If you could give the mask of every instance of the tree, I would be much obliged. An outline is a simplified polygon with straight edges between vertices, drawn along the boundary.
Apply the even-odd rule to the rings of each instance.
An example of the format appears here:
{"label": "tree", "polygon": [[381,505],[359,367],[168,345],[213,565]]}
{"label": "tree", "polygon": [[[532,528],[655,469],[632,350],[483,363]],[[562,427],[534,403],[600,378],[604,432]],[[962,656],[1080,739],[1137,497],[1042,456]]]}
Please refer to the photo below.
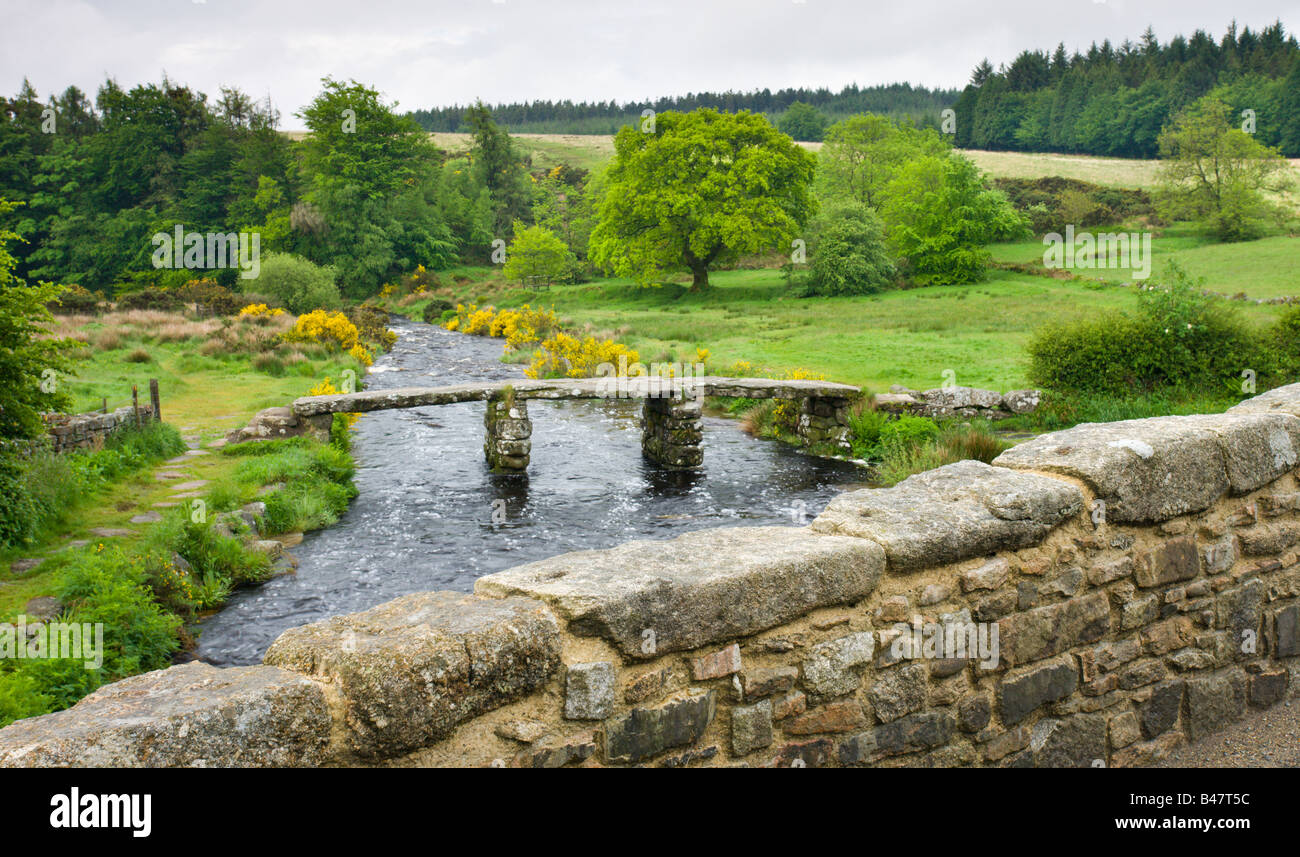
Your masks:
{"label": "tree", "polygon": [[737,259],[740,254],[757,252],[788,244],[813,212],[815,204],[809,190],[815,163],[814,157],[774,128],[763,116],[749,113],[723,114],[708,108],[686,113],[667,111],[656,116],[653,133],[625,126],[615,138],[615,159],[609,168],[606,192],[590,245],[591,259],[618,274],[647,284],[659,281],[669,269],[690,270],[693,291],[707,287],[710,267]]}
{"label": "tree", "polygon": [[[0,439],[5,441],[37,437],[45,430],[40,412],[66,409],[71,404],[58,375],[70,372],[72,363],[67,351],[69,341],[50,337],[47,325],[54,320],[46,306],[63,291],[63,287],[47,283],[29,286],[12,274],[16,259],[8,249],[9,242],[21,239],[19,234],[0,226]],[[0,216],[6,216],[18,205],[0,198]]]}
{"label": "tree", "polygon": [[873,210],[854,202],[842,202],[830,206],[816,218],[812,226],[811,267],[807,294],[826,295],[846,295],[874,293],[890,286],[897,273],[885,241],[883,223]]}
{"label": "tree", "polygon": [[778,122],[778,129],[797,141],[809,141],[816,142],[822,140],[828,123],[828,118],[814,107],[803,102],[797,101],[789,106]]}
{"label": "tree", "polygon": [[506,235],[515,221],[530,217],[530,182],[519,155],[509,135],[495,124],[488,109],[480,102],[465,112],[465,122],[470,126],[474,139],[471,154],[474,177],[480,185],[487,188],[494,210],[494,234],[499,237]]}
{"label": "tree", "polygon": [[883,115],[865,114],[848,118],[835,124],[826,132],[824,144],[819,154],[818,189],[823,198],[850,200],[868,206],[878,206],[881,192],[900,166],[910,160],[927,155],[942,155],[949,151],[948,143],[933,130],[920,130],[908,124],[900,124]]}
{"label": "tree", "polygon": [[1280,192],[1289,186],[1288,164],[1274,148],[1265,146],[1239,128],[1232,125],[1230,107],[1211,97],[1196,102],[1178,116],[1159,138],[1160,153],[1164,162],[1160,171],[1158,200],[1163,214],[1170,219],[1192,219],[1200,221],[1206,230],[1224,241],[1246,240],[1262,234],[1265,220],[1278,209],[1264,197],[1265,192]]}
{"label": "tree", "polygon": [[1015,211],[1002,193],[985,187],[979,170],[964,156],[950,155],[945,157],[928,156],[906,163],[885,189],[880,211],[885,222],[890,243],[903,259],[913,280],[920,285],[966,283],[983,279],[989,255],[984,246],[991,242],[1022,236],[1028,231],[1024,218]]}
{"label": "tree", "polygon": [[354,81],[345,84],[325,77],[323,91],[301,114],[312,133],[304,143],[304,163],[313,180],[308,200],[324,218],[324,229],[302,244],[313,261],[335,265],[345,295],[360,298],[372,293],[387,279],[422,264],[439,266],[449,261],[454,248],[452,236],[441,217],[439,153],[411,118],[395,114],[394,107],[383,103],[378,92]]}
{"label": "tree", "polygon": [[503,272],[508,279],[523,281],[526,277],[538,276],[545,277],[549,280],[562,278],[567,275],[574,263],[574,257],[564,242],[548,229],[540,226],[524,227],[522,223],[513,224],[514,237],[510,245]]}

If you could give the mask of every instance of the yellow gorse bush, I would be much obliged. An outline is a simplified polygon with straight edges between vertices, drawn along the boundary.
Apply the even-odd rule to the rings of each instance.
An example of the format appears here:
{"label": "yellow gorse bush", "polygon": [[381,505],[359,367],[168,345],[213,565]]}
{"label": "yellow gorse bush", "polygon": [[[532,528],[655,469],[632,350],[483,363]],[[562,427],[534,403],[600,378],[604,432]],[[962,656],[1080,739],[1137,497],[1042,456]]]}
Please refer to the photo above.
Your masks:
{"label": "yellow gorse bush", "polygon": [[343,350],[350,350],[359,343],[359,333],[355,325],[341,312],[334,312],[323,310],[316,310],[299,316],[293,328],[282,336],[289,341],[302,341],[324,343],[333,343]]}
{"label": "yellow gorse bush", "polygon": [[263,302],[258,304],[251,304],[244,307],[239,311],[239,316],[261,316],[274,317],[282,315],[286,312],[280,308],[270,308]]}
{"label": "yellow gorse bush", "polygon": [[458,304],[455,315],[443,324],[445,329],[475,335],[506,338],[508,350],[519,350],[538,342],[547,336],[559,330],[559,320],[553,309],[532,308],[528,303],[516,309],[506,308],[499,310],[492,306],[479,307],[475,304],[466,305]]}
{"label": "yellow gorse bush", "polygon": [[367,368],[373,364],[373,355],[364,345],[358,344],[349,349],[348,354]]}
{"label": "yellow gorse bush", "polygon": [[628,365],[639,362],[639,353],[613,340],[598,340],[590,335],[581,340],[567,333],[559,332],[541,343],[525,373],[527,377],[538,379],[548,377],[593,378],[601,364],[619,365],[620,357],[625,357]]}

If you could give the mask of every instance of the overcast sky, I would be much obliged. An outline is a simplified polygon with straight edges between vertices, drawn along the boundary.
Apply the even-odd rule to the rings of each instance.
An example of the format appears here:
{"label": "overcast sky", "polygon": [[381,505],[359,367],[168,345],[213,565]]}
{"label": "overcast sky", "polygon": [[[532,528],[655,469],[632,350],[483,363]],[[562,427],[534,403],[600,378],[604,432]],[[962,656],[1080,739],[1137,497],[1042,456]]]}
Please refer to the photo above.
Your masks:
{"label": "overcast sky", "polygon": [[272,96],[288,130],[304,127],[293,114],[314,96],[321,77],[354,78],[376,88],[406,109],[462,103],[555,99],[623,101],[709,90],[881,84],[899,81],[946,87],[964,86],[974,65],[986,56],[997,66],[1025,48],[1050,48],[1062,41],[1072,50],[1109,37],[1116,45],[1152,25],[1161,40],[1202,27],[1219,38],[1232,19],[1256,29],[1280,19],[1290,32],[1300,29],[1300,0],[1064,0],[1010,0],[994,3],[923,0],[596,0],[309,0],[0,0],[0,87],[12,95],[26,75],[43,98],[73,83],[92,95],[107,75],[126,86],[167,76],[211,95],[224,83],[257,97]]}

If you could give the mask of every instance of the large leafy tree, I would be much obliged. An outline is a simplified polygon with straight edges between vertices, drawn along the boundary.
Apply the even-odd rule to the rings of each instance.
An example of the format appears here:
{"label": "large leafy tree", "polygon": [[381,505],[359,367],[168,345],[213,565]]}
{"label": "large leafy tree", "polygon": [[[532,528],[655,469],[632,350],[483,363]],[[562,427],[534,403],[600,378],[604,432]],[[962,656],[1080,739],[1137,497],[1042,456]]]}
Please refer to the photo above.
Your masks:
{"label": "large leafy tree", "polygon": [[438,204],[440,154],[417,124],[383,101],[379,92],[354,81],[344,82],[325,77],[321,94],[300,113],[311,132],[304,149],[304,164],[313,179],[307,198],[324,219],[325,233],[315,235],[306,248],[317,262],[337,266],[345,295],[361,298],[375,291],[384,279],[421,264],[438,267],[449,261],[453,251],[452,236],[441,217]]}
{"label": "large leafy tree", "polygon": [[1220,240],[1243,240],[1260,236],[1268,217],[1278,209],[1266,199],[1266,193],[1284,190],[1290,183],[1288,164],[1275,149],[1262,144],[1231,122],[1231,109],[1221,101],[1207,96],[1190,106],[1160,136],[1159,141],[1163,164],[1161,169],[1159,201],[1164,213],[1171,218],[1197,220]]}
{"label": "large leafy tree", "polygon": [[689,113],[665,112],[656,116],[652,132],[627,126],[615,137],[615,158],[610,167],[598,225],[591,235],[590,254],[595,263],[643,283],[659,282],[670,270],[690,270],[695,291],[709,286],[709,268],[740,256],[784,245],[793,238],[815,210],[810,188],[816,160],[760,115],[748,113],[727,114],[704,108]]}
{"label": "large leafy tree", "polygon": [[922,285],[964,283],[984,278],[989,255],[984,246],[994,241],[1023,236],[1027,230],[1026,224],[1000,191],[988,189],[977,167],[965,157],[950,155],[945,157],[926,156],[904,164],[885,188],[881,208],[889,239],[915,283]]}

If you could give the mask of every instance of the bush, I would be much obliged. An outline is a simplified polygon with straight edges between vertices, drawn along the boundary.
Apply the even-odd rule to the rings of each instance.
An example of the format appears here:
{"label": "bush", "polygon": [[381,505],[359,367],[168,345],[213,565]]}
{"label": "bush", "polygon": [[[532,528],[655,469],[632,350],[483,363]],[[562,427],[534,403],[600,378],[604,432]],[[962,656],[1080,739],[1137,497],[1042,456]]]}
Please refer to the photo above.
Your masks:
{"label": "bush", "polygon": [[331,267],[321,267],[298,255],[277,253],[268,255],[262,260],[259,275],[255,280],[245,281],[249,289],[255,284],[259,293],[272,297],[293,313],[300,314],[316,310],[329,309],[339,306],[342,301],[336,282],[335,270]]}
{"label": "bush", "polygon": [[872,209],[857,203],[842,203],[829,209],[814,223],[812,255],[809,280],[804,295],[846,295],[875,293],[892,285],[896,274],[895,266],[885,243],[883,223]]}
{"label": "bush", "polygon": [[77,284],[66,285],[63,292],[49,305],[50,310],[57,314],[96,314],[101,310],[104,299],[103,291],[92,292]]}
{"label": "bush", "polygon": [[121,293],[115,296],[115,302],[118,309],[174,310],[180,308],[182,301],[175,291],[149,287],[135,291]]}
{"label": "bush", "polygon": [[1288,307],[1274,324],[1269,333],[1269,339],[1278,359],[1278,368],[1285,381],[1300,381],[1300,304],[1295,304]]}
{"label": "bush", "polygon": [[1166,386],[1194,389],[1221,389],[1238,384],[1243,369],[1252,369],[1260,375],[1272,374],[1277,364],[1243,320],[1225,302],[1202,293],[1175,263],[1171,263],[1167,283],[1140,292],[1138,315],[1130,316],[1115,313],[1073,323],[1050,325],[1039,330],[1028,345],[1031,381],[1050,390],[1068,393],[1109,394],[1150,391]]}
{"label": "bush", "polygon": [[445,319],[445,314],[450,311],[454,314],[454,306],[449,300],[436,298],[429,301],[423,309],[421,318],[425,323],[432,324],[441,324]]}
{"label": "bush", "polygon": [[284,341],[320,343],[334,346],[345,351],[357,346],[359,339],[359,331],[343,312],[328,312],[321,309],[298,316],[294,328],[283,334]]}
{"label": "bush", "polygon": [[368,304],[360,304],[344,312],[357,328],[360,339],[374,344],[383,351],[391,350],[397,339],[397,335],[387,327],[388,312],[380,307]]}
{"label": "bush", "polygon": [[245,303],[243,297],[211,279],[190,280],[185,286],[176,290],[177,297],[183,302],[193,303],[198,310],[208,315],[235,315]]}

